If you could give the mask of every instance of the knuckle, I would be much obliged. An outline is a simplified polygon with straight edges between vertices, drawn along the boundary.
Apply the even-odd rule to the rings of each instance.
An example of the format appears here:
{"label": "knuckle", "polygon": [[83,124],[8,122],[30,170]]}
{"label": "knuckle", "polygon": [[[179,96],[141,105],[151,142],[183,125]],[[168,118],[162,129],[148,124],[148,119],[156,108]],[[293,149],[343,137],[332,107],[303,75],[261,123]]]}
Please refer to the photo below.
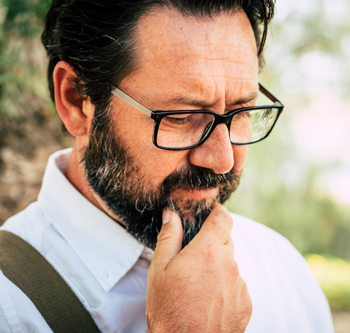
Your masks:
{"label": "knuckle", "polygon": [[248,303],[246,307],[246,313],[249,318],[249,320],[251,316],[253,311],[253,306],[250,296],[248,302]]}
{"label": "knuckle", "polygon": [[[238,278],[236,277],[240,278],[239,271],[239,269],[237,264],[233,259],[233,263],[231,260],[231,265],[229,265],[230,269],[230,273],[232,277]],[[243,279],[242,280],[243,282]]]}
{"label": "knuckle", "polygon": [[238,294],[236,294],[235,298],[237,302],[235,307],[235,311],[237,315],[234,320],[235,322],[234,326],[237,327],[237,332],[244,332],[250,320],[253,310],[253,306],[248,290],[247,286],[243,279],[239,277],[239,281],[236,286],[239,290]]}
{"label": "knuckle", "polygon": [[236,277],[239,275],[238,266],[234,258],[233,253],[231,249],[227,249],[216,237],[208,237],[201,245],[200,256],[204,263],[208,265],[220,267],[224,267],[230,277]]}
{"label": "knuckle", "polygon": [[245,295],[250,302],[251,302],[250,296],[247,284],[246,283],[243,279],[244,278],[240,277],[242,281],[242,295]]}
{"label": "knuckle", "polygon": [[210,226],[210,235],[213,236],[219,236],[225,233],[226,228],[225,227],[220,220],[216,219],[214,220],[213,220]]}
{"label": "knuckle", "polygon": [[226,244],[225,244],[229,253],[229,255],[233,257],[234,253],[234,246],[231,236]]}
{"label": "knuckle", "polygon": [[248,314],[251,315],[252,311],[253,308],[251,299],[249,294],[247,285],[243,279],[243,278],[240,277],[240,289],[239,298],[241,299],[241,303],[245,306],[243,306],[244,313],[248,315]]}
{"label": "knuckle", "polygon": [[244,298],[249,298],[250,301],[249,292],[248,294],[248,289],[247,285],[243,279],[243,278],[240,277],[241,292],[241,296]]}
{"label": "knuckle", "polygon": [[213,215],[212,218],[212,223],[216,225],[217,224],[223,225],[227,226],[232,227],[233,223],[232,219],[230,215],[227,211],[227,210],[221,207],[220,208],[220,209],[215,210]]}
{"label": "knuckle", "polygon": [[231,227],[232,227],[233,223],[233,221],[230,214],[226,211],[222,211],[221,213],[220,211],[220,217],[221,221]]}
{"label": "knuckle", "polygon": [[248,291],[248,289],[245,283],[244,284],[245,287],[242,288],[242,293],[240,297],[242,298],[242,302],[243,306],[242,310],[243,312],[243,317],[246,319],[247,325],[248,323],[253,311],[253,305],[250,297]]}

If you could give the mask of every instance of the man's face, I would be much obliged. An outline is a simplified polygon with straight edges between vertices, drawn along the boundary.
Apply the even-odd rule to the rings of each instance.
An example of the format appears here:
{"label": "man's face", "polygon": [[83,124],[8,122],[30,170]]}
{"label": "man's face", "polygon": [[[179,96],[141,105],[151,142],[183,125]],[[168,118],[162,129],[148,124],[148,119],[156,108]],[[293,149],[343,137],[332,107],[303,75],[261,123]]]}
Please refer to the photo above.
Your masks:
{"label": "man's face", "polygon": [[[155,247],[156,236],[160,228],[161,210],[168,205],[179,212],[183,220],[185,234],[192,234],[184,241],[184,245],[193,238],[208,214],[214,202],[223,202],[236,189],[246,156],[247,146],[235,146],[230,143],[227,126],[221,123],[203,144],[195,149],[183,151],[168,151],[159,149],[152,144],[154,121],[113,95],[108,120],[108,129],[112,137],[91,138],[85,157],[85,165],[90,185],[114,213],[122,219],[129,231],[150,247]],[[176,11],[159,11],[148,15],[141,20],[138,31],[136,56],[139,65],[133,72],[122,80],[119,88],[149,108],[155,110],[212,110],[220,115],[235,109],[255,105],[258,88],[258,60],[254,34],[247,17],[242,11],[231,14],[222,14],[212,19],[185,18]],[[99,149],[104,152],[102,145],[108,146],[110,151],[97,158]],[[145,228],[151,230],[147,236],[141,234]]]}

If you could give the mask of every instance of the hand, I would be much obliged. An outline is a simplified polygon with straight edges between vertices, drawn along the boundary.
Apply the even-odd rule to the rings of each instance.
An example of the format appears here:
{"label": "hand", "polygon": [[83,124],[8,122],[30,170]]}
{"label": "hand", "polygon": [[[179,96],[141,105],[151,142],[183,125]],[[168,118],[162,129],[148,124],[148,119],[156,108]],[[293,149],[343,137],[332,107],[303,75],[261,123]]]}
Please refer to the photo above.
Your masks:
{"label": "hand", "polygon": [[181,251],[183,234],[181,220],[177,214],[168,210],[163,211],[163,223],[148,276],[148,288],[146,304],[146,315],[149,333],[201,332],[244,332],[252,314],[252,303],[245,283],[239,274],[238,267],[234,257],[233,243],[230,235],[232,227],[232,220],[227,210],[221,204],[216,204],[199,232],[191,242]]}

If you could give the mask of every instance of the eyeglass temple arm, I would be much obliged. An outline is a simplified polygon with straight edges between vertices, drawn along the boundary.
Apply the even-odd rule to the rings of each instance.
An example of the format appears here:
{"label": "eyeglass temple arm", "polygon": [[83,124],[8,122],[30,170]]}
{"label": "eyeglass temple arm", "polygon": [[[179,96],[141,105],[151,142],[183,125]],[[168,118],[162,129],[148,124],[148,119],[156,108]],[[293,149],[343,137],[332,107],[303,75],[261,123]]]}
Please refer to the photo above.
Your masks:
{"label": "eyeglass temple arm", "polygon": [[151,117],[153,112],[149,109],[140,103],[135,100],[131,97],[119,89],[113,86],[111,92],[116,96],[128,104],[145,114],[146,116]]}
{"label": "eyeglass temple arm", "polygon": [[266,96],[275,103],[283,104],[273,95],[265,88],[259,83],[259,90]]}
{"label": "eyeglass temple arm", "polygon": [[[152,117],[153,112],[149,109],[119,89],[113,86],[111,92],[116,96],[125,102],[143,113],[148,117]],[[279,100],[266,89],[259,83],[259,87],[260,91],[273,101],[275,103],[283,104],[279,101]]]}

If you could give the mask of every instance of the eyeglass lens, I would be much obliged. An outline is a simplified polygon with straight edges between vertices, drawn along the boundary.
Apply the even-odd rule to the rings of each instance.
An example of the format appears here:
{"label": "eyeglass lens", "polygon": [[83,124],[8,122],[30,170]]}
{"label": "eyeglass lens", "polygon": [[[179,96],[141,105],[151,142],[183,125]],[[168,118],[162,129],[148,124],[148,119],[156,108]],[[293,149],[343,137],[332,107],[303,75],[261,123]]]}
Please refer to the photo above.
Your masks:
{"label": "eyeglass lens", "polygon": [[[214,123],[215,118],[213,114],[200,113],[171,114],[162,118],[158,128],[157,141],[158,146],[165,148],[184,148],[193,146],[199,143],[211,129]],[[232,144],[246,144],[258,141],[265,137],[269,132],[274,124],[278,115],[278,108],[266,108],[262,109],[243,111],[238,113],[233,116],[230,127],[230,139]]]}

